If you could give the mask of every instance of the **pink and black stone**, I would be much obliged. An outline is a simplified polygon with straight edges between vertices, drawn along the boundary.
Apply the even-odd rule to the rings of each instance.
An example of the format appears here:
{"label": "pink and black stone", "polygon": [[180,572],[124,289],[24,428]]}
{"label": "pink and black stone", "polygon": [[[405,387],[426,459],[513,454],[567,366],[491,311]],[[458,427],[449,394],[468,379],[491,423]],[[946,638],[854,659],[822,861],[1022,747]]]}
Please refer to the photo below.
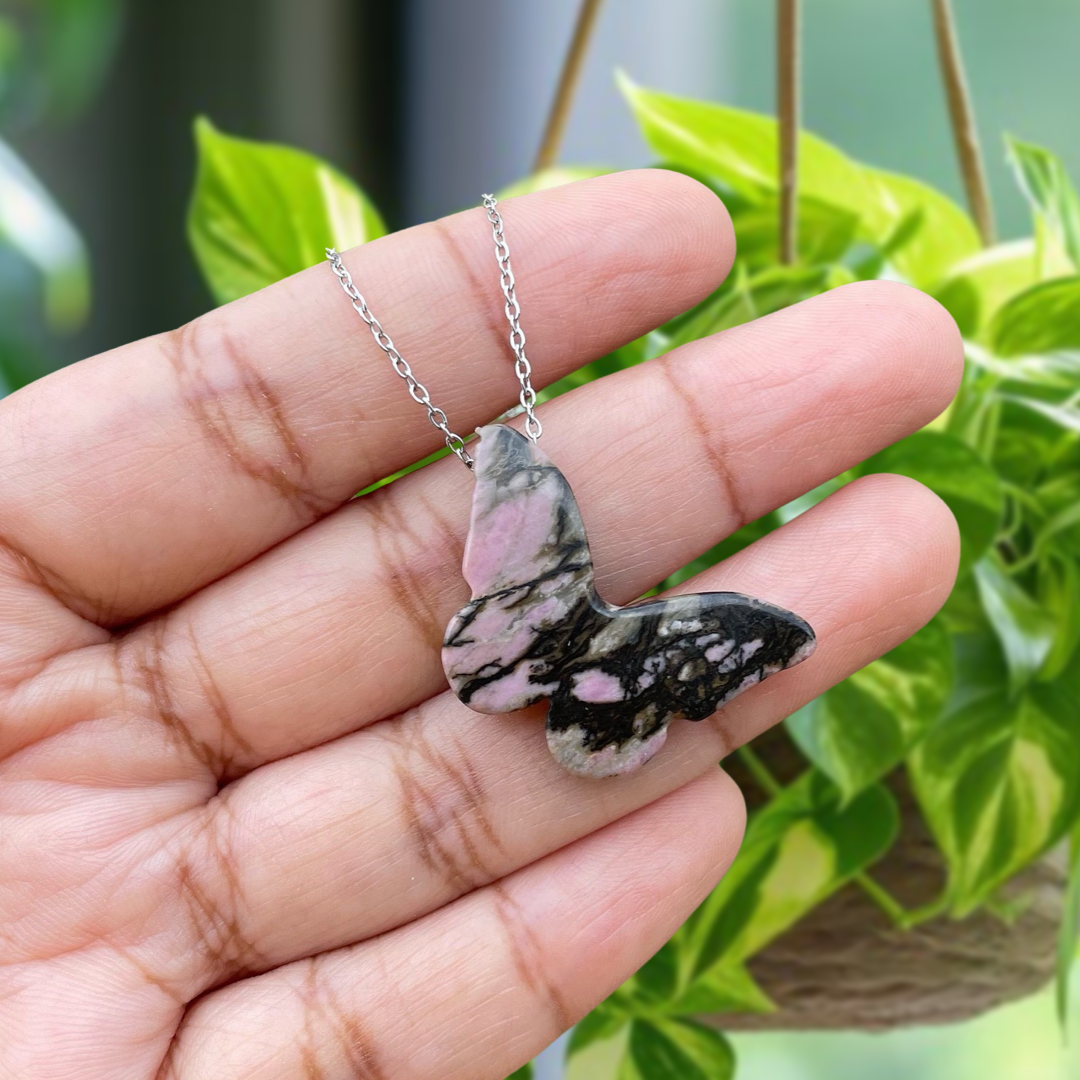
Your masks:
{"label": "pink and black stone", "polygon": [[482,427],[475,457],[476,485],[462,571],[474,598],[449,622],[441,656],[450,685],[464,703],[480,713],[506,713],[549,699],[547,742],[555,758],[572,772],[597,777],[627,773],[641,766],[661,748],[672,719],[702,720],[749,687],[811,655],[816,640],[807,622],[779,607],[733,592],[691,594],[615,607],[598,596],[584,527],[569,482],[532,441],[503,424]]}

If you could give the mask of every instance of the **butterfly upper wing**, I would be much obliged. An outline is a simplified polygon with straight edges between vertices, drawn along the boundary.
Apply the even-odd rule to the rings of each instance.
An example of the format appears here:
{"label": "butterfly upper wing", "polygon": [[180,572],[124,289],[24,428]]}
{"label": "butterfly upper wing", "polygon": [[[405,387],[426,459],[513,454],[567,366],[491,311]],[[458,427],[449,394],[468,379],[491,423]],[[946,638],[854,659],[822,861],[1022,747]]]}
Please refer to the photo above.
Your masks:
{"label": "butterfly upper wing", "polygon": [[654,754],[663,743],[671,719],[700,720],[763,679],[808,657],[814,648],[814,633],[804,620],[785,610],[738,593],[701,593],[648,602],[624,608],[606,607],[608,625],[581,656],[571,661],[552,700],[547,723],[549,747],[559,761],[574,772],[602,776],[632,771]]}
{"label": "butterfly upper wing", "polygon": [[568,631],[590,613],[590,599],[593,594],[593,572],[585,532],[573,494],[564,476],[532,441],[503,424],[481,428],[474,469],[476,481],[469,531],[462,571],[474,597],[449,623],[441,656],[448,680],[460,699],[476,711],[495,714],[520,709],[552,694],[558,687],[551,670],[553,659],[565,649]]}

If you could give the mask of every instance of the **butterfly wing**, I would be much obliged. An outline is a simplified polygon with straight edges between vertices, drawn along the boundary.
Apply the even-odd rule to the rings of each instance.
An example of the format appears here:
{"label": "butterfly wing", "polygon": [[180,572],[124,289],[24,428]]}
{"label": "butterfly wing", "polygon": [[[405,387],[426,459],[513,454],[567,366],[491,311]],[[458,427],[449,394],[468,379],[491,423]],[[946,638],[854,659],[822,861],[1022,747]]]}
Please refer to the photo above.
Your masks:
{"label": "butterfly wing", "polygon": [[442,657],[447,678],[458,697],[472,709],[486,714],[518,710],[554,693],[559,688],[553,665],[573,647],[575,633],[587,634],[592,617],[593,571],[584,528],[568,481],[533,442],[505,424],[481,427],[474,469],[476,480],[469,531],[462,571],[474,598],[451,620],[445,636]]}
{"label": "butterfly wing", "polygon": [[632,771],[649,759],[665,741],[668,723],[677,718],[700,720],[768,676],[798,663],[814,651],[814,632],[804,620],[783,609],[737,593],[703,593],[675,597],[619,608],[604,605],[607,623],[582,654],[561,671],[560,688],[553,696],[547,722],[548,744],[558,761],[573,771],[592,776],[607,776]]}
{"label": "butterfly wing", "polygon": [[785,609],[737,592],[691,594],[660,602],[658,638],[664,645],[665,668],[662,687],[676,716],[693,721],[703,720],[742,692],[781,670],[794,666],[811,655],[816,643],[812,628],[805,620]]}

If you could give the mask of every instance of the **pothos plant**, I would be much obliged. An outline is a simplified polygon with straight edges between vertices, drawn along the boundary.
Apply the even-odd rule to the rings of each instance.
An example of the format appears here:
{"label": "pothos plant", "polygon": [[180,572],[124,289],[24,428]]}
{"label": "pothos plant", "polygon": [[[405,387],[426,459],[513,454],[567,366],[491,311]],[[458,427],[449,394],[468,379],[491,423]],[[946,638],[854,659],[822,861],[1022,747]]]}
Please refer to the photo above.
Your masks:
{"label": "pothos plant", "polygon": [[[571,1075],[639,1080],[730,1077],[736,1068],[728,1040],[694,1016],[774,1008],[747,968],[748,961],[830,896],[851,882],[867,889],[902,927],[942,913],[962,918],[993,904],[1002,886],[1051,849],[1072,839],[1071,893],[1060,938],[1061,1005],[1080,925],[1080,200],[1059,160],[1048,150],[1009,138],[1005,150],[1034,217],[1032,238],[984,249],[970,217],[950,199],[919,181],[860,163],[810,133],[800,134],[799,257],[789,266],[778,259],[777,128],[771,117],[649,91],[622,78],[621,89],[659,165],[691,173],[725,198],[739,238],[739,255],[728,281],[698,307],[546,389],[547,397],[856,279],[899,278],[933,294],[953,313],[969,346],[966,373],[959,395],[944,416],[809,496],[744,528],[668,581],[673,584],[769,532],[859,474],[882,471],[906,474],[933,488],[955,512],[963,539],[960,578],[943,612],[913,638],[832,689],[787,721],[786,730],[806,765],[801,777],[781,785],[749,750],[746,762],[768,796],[752,816],[742,851],[726,878],[668,945],[575,1029],[569,1049]],[[379,215],[356,185],[326,163],[298,150],[231,138],[201,119],[196,125],[198,171],[188,225],[193,251],[214,298],[224,303],[320,260],[324,243],[346,248],[386,232]],[[909,912],[874,881],[872,869],[898,838],[898,808],[886,780],[902,769],[947,868],[947,885],[929,908]],[[509,196],[607,170],[569,167],[526,178],[503,193]]]}

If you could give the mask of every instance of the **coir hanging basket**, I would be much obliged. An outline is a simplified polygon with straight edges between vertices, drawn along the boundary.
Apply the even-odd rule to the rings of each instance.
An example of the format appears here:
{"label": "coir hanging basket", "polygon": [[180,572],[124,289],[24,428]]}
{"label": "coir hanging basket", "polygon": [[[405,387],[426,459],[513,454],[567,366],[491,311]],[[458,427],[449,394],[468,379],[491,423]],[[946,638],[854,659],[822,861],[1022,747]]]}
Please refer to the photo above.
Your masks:
{"label": "coir hanging basket", "polygon": [[[940,916],[908,931],[898,929],[857,884],[845,887],[749,962],[750,971],[780,1010],[770,1014],[726,1014],[701,1018],[724,1030],[883,1030],[900,1027],[960,1022],[1042,989],[1053,976],[1067,880],[1066,857],[1062,851],[1043,859],[1013,880],[1002,892],[1003,906],[1017,909],[1011,921],[983,910],[962,921]],[[926,905],[940,895],[945,876],[943,860],[920,815],[901,772],[889,781],[901,810],[901,835],[895,847],[872,870],[874,878],[910,910]],[[781,775],[794,752],[784,737],[767,737],[760,752]]]}

